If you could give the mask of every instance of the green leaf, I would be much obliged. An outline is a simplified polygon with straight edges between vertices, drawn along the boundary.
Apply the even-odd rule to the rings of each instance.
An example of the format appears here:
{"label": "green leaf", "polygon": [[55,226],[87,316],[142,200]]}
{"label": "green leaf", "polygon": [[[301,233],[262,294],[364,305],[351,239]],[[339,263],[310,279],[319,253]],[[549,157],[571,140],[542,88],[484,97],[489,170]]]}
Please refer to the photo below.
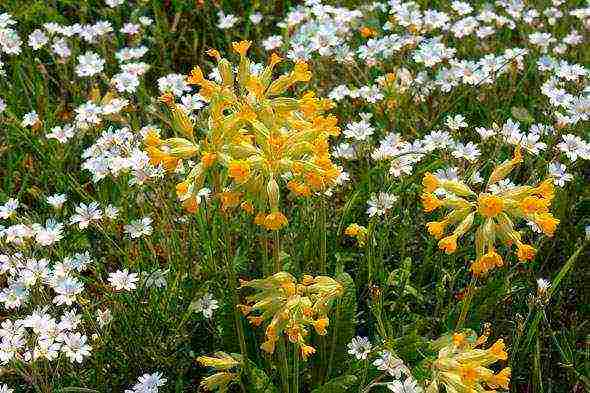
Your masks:
{"label": "green leaf", "polygon": [[337,377],[329,381],[324,385],[313,390],[312,393],[335,393],[346,392],[357,383],[357,377],[353,375],[345,375],[343,376]]}

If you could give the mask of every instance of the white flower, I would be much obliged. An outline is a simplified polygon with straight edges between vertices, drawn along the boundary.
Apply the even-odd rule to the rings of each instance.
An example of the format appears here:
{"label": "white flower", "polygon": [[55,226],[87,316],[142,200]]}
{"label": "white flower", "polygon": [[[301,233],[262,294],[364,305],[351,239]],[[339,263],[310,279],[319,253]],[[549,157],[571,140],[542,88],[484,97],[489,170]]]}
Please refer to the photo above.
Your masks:
{"label": "white flower", "polygon": [[56,139],[61,143],[65,143],[69,140],[74,136],[74,132],[75,130],[73,126],[69,125],[62,126],[56,126],[51,128],[50,132],[45,135],[47,139]]}
{"label": "white flower", "polygon": [[272,35],[274,36],[270,36],[261,42],[266,51],[270,51],[280,47],[283,43],[283,41],[282,36],[278,35]]}
{"label": "white flower", "polygon": [[13,393],[14,391],[14,389],[10,389],[7,384],[0,384],[0,393]]}
{"label": "white flower", "polygon": [[356,122],[351,123],[347,125],[345,130],[343,132],[346,137],[354,140],[363,141],[369,138],[375,131],[369,122],[363,119],[363,120]]}
{"label": "white flower", "polygon": [[164,376],[161,373],[157,372],[152,374],[145,374],[138,378],[138,382],[133,386],[133,393],[158,393],[158,388],[165,385],[167,379],[162,377]]}
{"label": "white flower", "polygon": [[355,356],[359,360],[366,360],[371,351],[372,347],[371,343],[367,337],[362,337],[358,336],[353,338],[351,342],[347,345],[348,349],[348,353]]}
{"label": "white flower", "polygon": [[29,35],[28,40],[28,45],[34,50],[38,50],[42,48],[43,46],[47,44],[48,40],[48,38],[42,30],[38,29],[36,29]]}
{"label": "white flower", "polygon": [[567,168],[565,165],[558,162],[553,162],[549,164],[548,169],[549,175],[554,178],[554,183],[556,186],[563,187],[565,183],[570,181],[574,178],[572,174],[566,172]]}
{"label": "white flower", "polygon": [[252,14],[249,17],[250,21],[255,25],[259,24],[262,20],[263,19],[263,15],[261,13],[257,12]]}
{"label": "white flower", "polygon": [[170,92],[179,97],[192,89],[187,85],[185,76],[178,74],[169,74],[169,75],[162,77],[158,79],[158,86],[160,93]]}
{"label": "white flower", "polygon": [[455,144],[454,150],[452,151],[452,155],[457,158],[463,158],[469,161],[475,161],[481,154],[477,146],[473,142],[469,142],[466,144],[461,143],[460,141]]}
{"label": "white flower", "polygon": [[108,280],[112,287],[117,291],[125,290],[130,291],[136,289],[136,284],[139,280],[139,277],[137,273],[131,273],[126,269],[122,270],[124,271],[118,270],[115,272],[109,274]]}
{"label": "white flower", "polygon": [[64,336],[64,338],[62,350],[72,363],[76,362],[78,363],[82,363],[85,357],[90,356],[91,346],[87,345],[87,337],[78,333],[69,333]]}
{"label": "white flower", "polygon": [[407,369],[402,360],[397,357],[388,351],[383,351],[380,358],[376,359],[372,364],[380,370],[386,372],[393,377],[399,379],[403,373],[407,373]]}
{"label": "white flower", "polygon": [[111,84],[113,84],[117,90],[122,93],[125,92],[130,93],[134,93],[138,87],[140,83],[138,76],[136,73],[129,72],[125,71],[126,72],[119,73],[113,76],[111,80]]}
{"label": "white flower", "polygon": [[152,225],[151,227],[152,219],[149,217],[145,217],[141,219],[134,220],[129,224],[124,226],[124,232],[128,234],[132,239],[138,238],[144,236],[148,236],[152,234]]}
{"label": "white flower", "polygon": [[88,227],[93,221],[97,221],[101,220],[102,216],[102,212],[97,202],[93,202],[87,205],[82,203],[74,209],[76,213],[70,219],[70,224],[78,224],[79,229],[84,229]]}
{"label": "white flower", "polygon": [[115,8],[123,4],[124,4],[125,0],[105,0],[105,4],[111,8]]}
{"label": "white flower", "polygon": [[108,219],[113,220],[117,218],[119,211],[120,210],[116,207],[110,204],[105,208],[104,214]]}
{"label": "white flower", "polygon": [[216,301],[210,293],[206,293],[203,297],[192,302],[190,306],[191,309],[196,312],[202,312],[206,318],[211,318],[215,309],[219,308],[218,302]]}
{"label": "white flower", "polygon": [[418,384],[417,386],[417,381],[410,376],[409,376],[402,382],[398,380],[391,382],[387,384],[387,388],[395,393],[421,393],[422,389]]}
{"label": "white flower", "polygon": [[551,285],[550,281],[542,278],[538,278],[540,279],[537,279],[537,292],[540,297],[544,297],[551,286]]}
{"label": "white flower", "polygon": [[120,32],[125,34],[132,35],[139,33],[140,29],[140,25],[128,22],[127,24],[126,22],[120,30]]}
{"label": "white flower", "polygon": [[3,219],[7,219],[13,216],[15,213],[19,205],[19,201],[17,199],[13,198],[9,198],[5,204],[4,205],[0,205],[0,218]]}
{"label": "white flower", "polygon": [[74,277],[69,276],[65,276],[65,277],[57,279],[53,286],[53,290],[59,295],[53,299],[53,303],[60,305],[64,304],[70,306],[76,301],[76,297],[82,292],[84,288],[84,284]]}
{"label": "white flower", "polygon": [[[1,97],[0,100],[0,114],[1,114],[5,111],[7,106],[5,102]],[[0,74],[1,72],[1,63],[0,65]]]}
{"label": "white flower", "polygon": [[113,319],[110,309],[105,309],[104,311],[99,309],[98,311],[97,309],[97,315],[96,319],[98,324],[101,329],[103,328],[110,323]]}
{"label": "white flower", "polygon": [[225,15],[223,11],[219,11],[218,14],[219,21],[218,22],[218,28],[223,29],[229,29],[233,27],[239,20],[238,18],[231,14],[227,15]]}
{"label": "white flower", "polygon": [[454,116],[448,116],[446,119],[445,123],[451,130],[455,131],[464,128],[466,128],[468,125],[465,120],[465,119],[464,115],[458,114]]}
{"label": "white flower", "polygon": [[573,162],[577,160],[578,156],[580,156],[584,147],[584,141],[579,137],[571,134],[567,134],[562,136],[563,142],[560,142],[557,146],[561,151],[565,153],[568,158]]}
{"label": "white flower", "polygon": [[76,74],[81,77],[92,76],[102,72],[104,68],[105,60],[101,58],[98,54],[88,51],[83,55],[79,55],[78,58],[79,63],[76,67]]}
{"label": "white flower", "polygon": [[379,192],[378,194],[372,194],[372,195],[368,202],[368,206],[367,213],[369,217],[377,216],[381,216],[385,214],[392,208],[394,204],[397,200],[396,196],[392,194],[383,192]]}
{"label": "white flower", "polygon": [[35,110],[31,112],[27,113],[23,116],[23,119],[21,124],[23,127],[27,127],[36,125],[39,121],[39,119],[38,115]]}
{"label": "white flower", "polygon": [[47,219],[45,227],[39,224],[33,224],[32,228],[35,230],[35,239],[37,243],[42,246],[49,246],[57,242],[63,238],[63,231],[64,225],[61,223],[53,219]]}

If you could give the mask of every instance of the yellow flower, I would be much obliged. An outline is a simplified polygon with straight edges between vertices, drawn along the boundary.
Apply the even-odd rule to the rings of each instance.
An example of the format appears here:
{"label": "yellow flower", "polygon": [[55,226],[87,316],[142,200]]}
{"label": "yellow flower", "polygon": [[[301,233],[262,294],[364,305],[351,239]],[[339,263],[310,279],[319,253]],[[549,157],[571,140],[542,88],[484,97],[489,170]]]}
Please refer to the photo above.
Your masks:
{"label": "yellow flower", "polygon": [[252,42],[251,41],[243,40],[244,41],[236,42],[232,42],[232,46],[235,52],[236,52],[242,56],[245,56]]}
{"label": "yellow flower", "polygon": [[295,65],[293,72],[293,74],[294,78],[298,81],[306,82],[310,80],[312,75],[310,71],[309,72],[309,67],[307,63],[303,61],[298,61]]}
{"label": "yellow flower", "polygon": [[497,196],[484,194],[478,198],[478,209],[479,213],[486,217],[492,218],[496,216],[501,213],[504,207],[504,203],[503,199]]}
{"label": "yellow flower", "polygon": [[433,175],[429,172],[426,172],[424,176],[422,183],[424,187],[425,192],[427,193],[431,193],[435,191],[440,186],[440,182],[437,177]]}
{"label": "yellow flower", "polygon": [[377,33],[374,29],[364,26],[359,29],[360,34],[365,38],[373,37],[377,35]]}
{"label": "yellow flower", "polygon": [[496,374],[491,376],[487,381],[488,385],[492,388],[498,388],[509,389],[509,386],[511,374],[511,370],[508,366]]}
{"label": "yellow flower", "polygon": [[498,360],[507,360],[507,353],[505,350],[505,345],[503,341],[503,339],[499,339],[489,348],[489,352]]}
{"label": "yellow flower", "polygon": [[146,146],[152,146],[157,147],[161,145],[162,144],[162,140],[160,138],[158,132],[153,129],[149,129],[144,138],[144,142]]}
{"label": "yellow flower", "polygon": [[432,364],[432,380],[426,391],[430,393],[443,392],[491,392],[496,388],[509,389],[510,375],[510,369],[506,368],[496,374],[488,367],[498,361],[507,359],[507,354],[502,340],[498,340],[492,347],[485,349],[478,348],[487,341],[489,332],[485,332],[479,339],[476,334],[469,330],[465,330],[460,333],[446,335],[433,342],[433,347],[438,349],[438,357]]}
{"label": "yellow flower", "polygon": [[536,253],[536,249],[533,247],[529,245],[518,242],[517,245],[518,248],[517,253],[517,257],[518,257],[520,261],[530,260],[534,259]]}
{"label": "yellow flower", "polygon": [[280,212],[272,212],[265,217],[264,222],[264,226],[269,230],[278,230],[288,224],[288,221],[286,217]]}
{"label": "yellow flower", "polygon": [[476,261],[472,264],[471,269],[474,275],[478,276],[487,274],[491,270],[496,267],[500,267],[503,266],[503,261],[501,256],[492,248],[489,252],[482,256]]}
{"label": "yellow flower", "polygon": [[426,225],[429,233],[437,239],[439,239],[443,236],[445,229],[447,225],[447,222],[443,220],[438,222],[436,221],[432,222],[428,222]]}
{"label": "yellow flower", "polygon": [[454,253],[456,251],[457,245],[457,236],[453,234],[453,235],[448,236],[440,240],[439,239],[438,245],[440,249],[445,251],[445,253],[450,254]]}
{"label": "yellow flower", "polygon": [[254,212],[254,208],[253,204],[249,201],[245,201],[241,203],[240,206],[246,213],[251,214]]}
{"label": "yellow flower", "polygon": [[217,154],[210,152],[204,152],[201,157],[201,162],[203,166],[204,170],[212,166],[215,162],[217,158]]}
{"label": "yellow flower", "polygon": [[317,320],[313,322],[313,324],[316,331],[319,335],[324,335],[328,334],[326,329],[329,324],[329,322],[328,318],[321,318]]}
{"label": "yellow flower", "polygon": [[235,179],[238,183],[242,183],[246,181],[250,174],[250,164],[246,161],[240,160],[236,160],[229,163],[228,169],[229,176]]}
{"label": "yellow flower", "polygon": [[424,193],[421,195],[421,199],[423,206],[423,208],[425,212],[430,212],[435,210],[442,206],[442,203],[434,194],[430,193]]}
{"label": "yellow flower", "polygon": [[460,366],[459,372],[462,382],[469,386],[472,386],[476,381],[478,377],[478,374],[476,369],[473,364],[472,366],[471,364],[466,364],[468,365],[464,365]]}
{"label": "yellow flower", "polygon": [[316,350],[312,346],[304,345],[302,346],[301,347],[301,354],[304,360],[307,360],[308,357],[314,354],[315,354]]}
{"label": "yellow flower", "polygon": [[[248,287],[258,291],[246,298],[249,304],[241,307],[242,311],[248,314],[252,312],[259,314],[258,316],[249,316],[248,319],[257,326],[269,320],[265,333],[266,341],[261,345],[262,349],[269,353],[274,353],[275,344],[282,335],[286,335],[291,343],[299,346],[304,359],[313,354],[316,350],[305,342],[306,338],[310,334],[309,327],[313,328],[319,335],[326,335],[329,324],[328,313],[330,305],[334,299],[342,295],[343,287],[338,281],[326,276],[312,276],[304,275],[299,284],[291,274],[284,272],[279,272],[269,277],[246,282],[242,282],[242,287]],[[317,314],[322,315],[316,319]]]}
{"label": "yellow flower", "polygon": [[551,213],[540,213],[535,218],[535,222],[541,229],[545,234],[551,237],[553,236],[556,228],[559,223],[559,220],[554,218]]}

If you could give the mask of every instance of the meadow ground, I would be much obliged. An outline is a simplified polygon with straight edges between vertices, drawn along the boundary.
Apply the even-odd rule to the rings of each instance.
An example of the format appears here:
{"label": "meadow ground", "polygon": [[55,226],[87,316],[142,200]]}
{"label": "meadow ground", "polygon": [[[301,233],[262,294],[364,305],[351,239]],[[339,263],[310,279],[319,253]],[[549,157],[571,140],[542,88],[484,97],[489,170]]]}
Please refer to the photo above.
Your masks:
{"label": "meadow ground", "polygon": [[590,218],[590,5],[582,1],[362,1],[59,0],[37,1],[1,0],[0,10],[0,393],[47,392],[349,392],[590,392],[589,262]]}

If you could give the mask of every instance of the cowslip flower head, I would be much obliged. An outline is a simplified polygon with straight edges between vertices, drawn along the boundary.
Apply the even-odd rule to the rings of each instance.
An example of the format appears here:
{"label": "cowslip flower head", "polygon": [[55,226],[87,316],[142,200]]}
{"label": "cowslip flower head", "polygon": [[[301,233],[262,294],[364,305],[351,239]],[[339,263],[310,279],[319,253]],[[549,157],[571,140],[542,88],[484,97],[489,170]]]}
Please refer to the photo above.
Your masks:
{"label": "cowslip flower head", "polygon": [[247,297],[247,304],[238,306],[253,326],[259,326],[265,323],[265,340],[261,345],[261,349],[272,354],[281,335],[285,335],[290,342],[298,346],[302,357],[306,359],[315,353],[316,349],[306,343],[311,329],[320,335],[326,335],[329,324],[328,314],[332,301],[343,294],[343,287],[338,281],[326,276],[316,276],[304,275],[299,283],[291,274],[284,272],[279,272],[267,278],[243,282],[240,288],[252,288],[258,292]]}
{"label": "cowslip flower head", "polygon": [[[272,55],[266,67],[257,73],[253,72],[247,53],[252,42],[242,41],[232,43],[233,51],[240,56],[236,66],[217,51],[209,51],[217,63],[220,79],[216,81],[207,79],[199,67],[195,67],[187,78],[187,83],[199,87],[199,95],[207,102],[204,124],[197,124],[171,96],[165,102],[171,114],[171,125],[178,137],[166,139],[150,133],[144,139],[152,165],[161,165],[169,171],[174,170],[182,159],[193,159],[197,163],[183,181],[185,192],[178,196],[182,201],[193,200],[196,192],[204,187],[211,187],[214,197],[222,191],[239,192],[242,198],[253,202],[257,209],[268,212],[265,227],[274,230],[287,224],[279,209],[281,182],[288,178],[287,189],[302,197],[308,197],[335,184],[341,170],[331,161],[328,139],[340,133],[337,118],[327,112],[334,106],[331,101],[317,97],[314,92],[308,91],[293,97],[292,88],[299,83],[309,81],[313,74],[305,62],[296,62],[291,71],[274,78],[274,68],[282,59],[276,55]],[[205,183],[212,179],[220,184],[210,186]],[[190,203],[185,206],[193,210],[195,203]]]}
{"label": "cowslip flower head", "polygon": [[432,343],[432,348],[438,351],[438,357],[431,365],[432,379],[426,390],[427,393],[435,393],[440,391],[455,392],[487,392],[496,389],[509,389],[511,369],[506,367],[496,373],[488,367],[499,361],[506,361],[508,357],[505,345],[501,338],[492,345],[484,350],[483,345],[487,342],[488,335],[484,334],[478,338],[471,329],[443,336]]}
{"label": "cowslip flower head", "polygon": [[[521,234],[515,230],[514,222],[518,220],[534,221],[547,236],[553,236],[559,221],[549,211],[554,194],[553,182],[550,178],[545,180],[535,187],[527,186],[517,186],[496,192],[491,192],[491,186],[505,178],[522,160],[519,147],[517,147],[512,158],[500,164],[494,168],[485,189],[478,194],[461,181],[441,179],[430,173],[425,174],[422,183],[424,187],[421,197],[424,211],[430,212],[445,208],[448,212],[442,220],[429,222],[426,224],[428,232],[438,240],[438,247],[446,253],[451,254],[457,250],[459,240],[475,226],[475,237],[476,259],[471,266],[471,272],[476,276],[483,276],[493,269],[504,265],[503,258],[495,251],[498,242],[510,247],[515,245],[517,249],[516,254],[520,261],[529,261],[535,257],[536,249],[530,245],[523,243]],[[454,227],[448,235],[444,235],[450,227]]]}

